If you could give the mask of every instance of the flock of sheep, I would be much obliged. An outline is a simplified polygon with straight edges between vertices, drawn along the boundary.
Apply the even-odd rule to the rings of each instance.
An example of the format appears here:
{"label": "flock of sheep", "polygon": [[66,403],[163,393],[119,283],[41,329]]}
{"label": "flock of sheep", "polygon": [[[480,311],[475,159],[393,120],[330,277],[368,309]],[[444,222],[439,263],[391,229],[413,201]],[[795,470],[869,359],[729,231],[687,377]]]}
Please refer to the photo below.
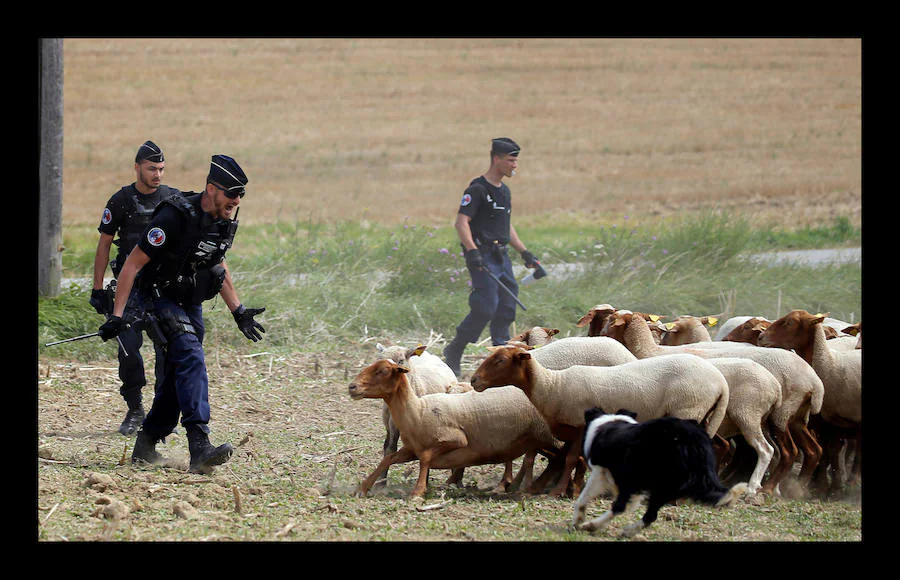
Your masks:
{"label": "flock of sheep", "polygon": [[[514,338],[507,345],[494,347],[465,383],[460,381],[440,358],[419,347],[378,346],[378,359],[359,373],[349,386],[350,398],[383,398],[383,416],[386,433],[381,463],[356,488],[359,496],[384,483],[390,465],[418,459],[421,471],[411,496],[425,495],[429,469],[451,469],[450,483],[460,483],[465,466],[505,463],[505,472],[495,491],[518,488],[529,493],[576,496],[582,487],[586,466],[581,454],[586,410],[597,406],[611,413],[623,409],[636,413],[638,422],[665,416],[697,420],[711,437],[723,480],[746,481],[748,493],[780,493],[779,487],[796,462],[800,462],[798,479],[803,488],[827,494],[837,493],[846,485],[860,485],[861,380],[861,327],[798,309],[773,322],[761,317],[733,317],[720,326],[714,340],[706,327],[717,322],[709,317],[684,316],[665,324],[656,316],[618,309],[604,303],[591,309],[576,325],[588,328],[588,336],[554,339],[555,330],[536,327]],[[544,472],[534,478],[533,469],[538,453],[548,459]],[[513,477],[512,461],[524,457],[518,473]]]}

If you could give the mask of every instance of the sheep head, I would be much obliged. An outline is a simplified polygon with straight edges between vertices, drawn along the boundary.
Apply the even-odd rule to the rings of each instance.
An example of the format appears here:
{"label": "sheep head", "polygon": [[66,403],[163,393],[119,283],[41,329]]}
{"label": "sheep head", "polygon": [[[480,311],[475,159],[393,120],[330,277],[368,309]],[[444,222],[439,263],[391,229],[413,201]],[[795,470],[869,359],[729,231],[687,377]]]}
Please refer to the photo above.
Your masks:
{"label": "sheep head", "polygon": [[691,341],[699,341],[702,336],[704,341],[710,339],[706,326],[714,326],[718,323],[718,318],[711,316],[706,316],[698,317],[687,315],[677,317],[674,321],[666,323],[660,327],[663,332],[659,344],[666,345],[678,345],[685,344]]}
{"label": "sheep head", "polygon": [[382,359],[376,361],[361,371],[348,387],[350,397],[354,400],[366,398],[386,398],[396,392],[400,387],[401,382],[406,380],[405,376],[409,369],[388,359]]}
{"label": "sheep head", "polygon": [[550,342],[553,336],[559,333],[559,329],[552,329],[545,327],[534,327],[523,332],[507,341],[507,345],[515,343],[519,344],[523,343],[528,345],[541,346]]}
{"label": "sheep head", "polygon": [[636,313],[626,310],[620,310],[612,313],[606,317],[606,321],[599,334],[601,336],[607,336],[615,339],[624,344],[625,342],[625,331],[631,323]]}
{"label": "sheep head", "polygon": [[768,347],[774,347],[797,351],[798,353],[808,351],[811,347],[814,338],[815,326],[821,324],[827,315],[813,315],[804,310],[793,310],[784,316],[771,323],[766,330],[759,335],[758,345]]}
{"label": "sheep head", "polygon": [[617,310],[608,304],[601,304],[593,307],[576,323],[576,327],[583,327],[589,325],[588,332],[588,336],[599,336],[609,317],[615,313]]}
{"label": "sheep head", "polygon": [[846,327],[842,331],[843,333],[854,336],[858,336],[861,331],[861,321]]}
{"label": "sheep head", "polygon": [[754,344],[758,344],[758,340],[761,334],[771,325],[771,321],[762,318],[754,317],[749,319],[742,324],[736,327],[727,335],[723,339],[723,341],[744,342]]}
{"label": "sheep head", "polygon": [[527,376],[528,362],[531,358],[531,354],[525,349],[515,346],[508,345],[488,348],[491,353],[481,364],[470,379],[470,383],[476,391],[481,392],[488,388],[511,385],[523,388],[528,384]]}
{"label": "sheep head", "polygon": [[376,348],[380,359],[387,359],[392,360],[398,364],[406,366],[409,360],[413,356],[420,356],[428,347],[424,345],[419,345],[413,348],[409,348],[397,345],[395,346],[385,346],[380,343],[376,343]]}

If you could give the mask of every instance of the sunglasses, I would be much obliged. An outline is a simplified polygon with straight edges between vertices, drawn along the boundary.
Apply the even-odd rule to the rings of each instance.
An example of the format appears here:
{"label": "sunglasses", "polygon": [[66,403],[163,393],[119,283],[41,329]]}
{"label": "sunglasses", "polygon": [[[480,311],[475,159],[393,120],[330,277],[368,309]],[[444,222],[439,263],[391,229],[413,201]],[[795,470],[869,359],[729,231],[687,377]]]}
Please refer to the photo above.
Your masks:
{"label": "sunglasses", "polygon": [[241,185],[239,191],[231,191],[227,189],[223,188],[214,182],[210,181],[210,183],[217,189],[221,190],[224,194],[224,195],[230,199],[243,198],[245,194],[245,190]]}

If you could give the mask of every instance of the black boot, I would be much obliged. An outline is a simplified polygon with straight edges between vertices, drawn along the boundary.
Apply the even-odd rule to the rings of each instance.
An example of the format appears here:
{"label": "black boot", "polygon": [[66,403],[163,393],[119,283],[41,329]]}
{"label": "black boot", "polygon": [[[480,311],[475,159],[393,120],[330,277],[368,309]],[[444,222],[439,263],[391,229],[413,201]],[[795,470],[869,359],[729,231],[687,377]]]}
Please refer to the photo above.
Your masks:
{"label": "black boot", "polygon": [[213,447],[209,441],[207,433],[199,429],[187,429],[187,436],[189,445],[190,457],[190,461],[189,472],[206,474],[212,471],[213,466],[219,465],[226,462],[231,456],[233,452],[233,446],[229,443],[225,443],[217,447]]}
{"label": "black boot", "polygon": [[118,430],[119,433],[123,435],[129,435],[136,432],[141,426],[145,417],[145,411],[140,401],[136,403],[128,403],[129,408],[125,417]]}
{"label": "black boot", "polygon": [[444,361],[450,368],[453,371],[457,378],[461,378],[461,369],[460,371],[461,358],[466,345],[466,343],[458,340],[458,338],[454,338],[443,350]]}
{"label": "black boot", "polygon": [[164,458],[154,449],[159,440],[154,438],[147,434],[144,430],[138,431],[132,455],[132,463],[145,462],[143,463],[154,464],[161,462]]}

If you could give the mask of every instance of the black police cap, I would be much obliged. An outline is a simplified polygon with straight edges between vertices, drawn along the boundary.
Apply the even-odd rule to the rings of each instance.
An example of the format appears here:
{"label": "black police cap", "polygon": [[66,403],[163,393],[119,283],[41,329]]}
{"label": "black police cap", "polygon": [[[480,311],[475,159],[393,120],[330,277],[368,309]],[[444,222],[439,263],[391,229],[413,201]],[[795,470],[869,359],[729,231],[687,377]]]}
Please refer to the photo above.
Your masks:
{"label": "black police cap", "polygon": [[156,144],[149,140],[140,146],[135,157],[135,163],[139,163],[144,160],[148,160],[157,163],[165,161],[162,150]]}
{"label": "black police cap", "polygon": [[519,145],[517,144],[511,139],[504,137],[492,139],[492,153],[499,154],[506,154],[514,156],[518,156],[520,149]]}
{"label": "black police cap", "polygon": [[211,160],[210,169],[207,180],[215,183],[230,193],[239,194],[243,195],[245,192],[245,186],[249,180],[237,162],[231,157],[224,155],[213,155]]}

